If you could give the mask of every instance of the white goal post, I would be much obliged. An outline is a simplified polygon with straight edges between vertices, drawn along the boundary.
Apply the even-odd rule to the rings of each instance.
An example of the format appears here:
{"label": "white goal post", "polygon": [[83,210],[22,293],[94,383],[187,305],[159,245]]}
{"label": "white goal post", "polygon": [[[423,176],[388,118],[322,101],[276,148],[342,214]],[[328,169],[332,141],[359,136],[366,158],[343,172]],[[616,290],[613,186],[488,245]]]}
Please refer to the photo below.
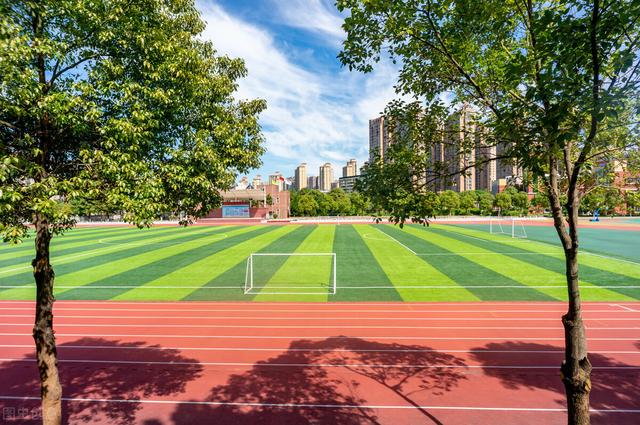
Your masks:
{"label": "white goal post", "polygon": [[489,225],[491,235],[492,234],[503,234],[508,235],[513,238],[527,238],[526,230],[522,219],[517,217],[496,217],[498,218],[491,217]]}
{"label": "white goal post", "polygon": [[337,290],[336,253],[253,253],[247,258],[244,289],[244,294],[296,294],[335,295]]}

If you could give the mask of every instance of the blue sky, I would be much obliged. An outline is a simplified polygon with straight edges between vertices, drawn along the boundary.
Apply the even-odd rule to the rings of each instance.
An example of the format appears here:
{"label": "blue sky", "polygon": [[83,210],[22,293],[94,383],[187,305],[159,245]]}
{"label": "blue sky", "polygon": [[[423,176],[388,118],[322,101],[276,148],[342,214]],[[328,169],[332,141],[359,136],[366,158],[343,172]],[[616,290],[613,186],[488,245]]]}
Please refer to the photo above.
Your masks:
{"label": "blue sky", "polygon": [[394,96],[393,86],[397,76],[396,68],[388,63],[381,63],[371,75],[351,72],[341,66],[336,57],[340,49],[344,34],[341,28],[342,18],[330,0],[196,0],[207,26],[204,37],[212,41],[219,53],[244,58],[249,74],[240,84],[238,98],[261,98],[267,100],[267,109],[261,116],[267,151],[263,158],[263,167],[251,173],[265,176],[277,170],[289,177],[299,163],[306,162],[309,168],[308,175],[317,175],[319,165],[325,162],[333,163],[336,178],[340,175],[342,167],[350,158],[357,158],[359,167],[368,156],[368,120],[377,116]]}

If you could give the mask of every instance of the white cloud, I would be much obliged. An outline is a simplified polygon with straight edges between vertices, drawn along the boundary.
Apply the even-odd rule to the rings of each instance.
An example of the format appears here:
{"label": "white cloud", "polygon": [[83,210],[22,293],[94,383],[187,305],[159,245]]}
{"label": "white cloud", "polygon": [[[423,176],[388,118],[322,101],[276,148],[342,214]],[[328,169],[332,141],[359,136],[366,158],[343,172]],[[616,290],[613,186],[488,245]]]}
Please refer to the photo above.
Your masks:
{"label": "white cloud", "polygon": [[[374,73],[367,75],[343,71],[308,70],[294,62],[287,53],[279,48],[272,34],[263,28],[232,16],[221,7],[210,3],[199,2],[202,17],[208,24],[203,37],[212,41],[219,53],[244,58],[249,73],[248,77],[240,81],[239,98],[266,98],[267,108],[261,118],[270,158],[277,157],[278,163],[267,162],[262,170],[262,175],[279,168],[286,175],[293,174],[292,164],[306,162],[312,176],[323,162],[334,163],[334,174],[339,177],[343,164],[351,158],[356,158],[360,165],[368,156],[368,120],[378,115],[394,95],[392,86],[396,76],[395,68],[390,65],[379,66]],[[321,17],[312,29],[330,34],[336,33],[334,18]],[[300,26],[308,13],[319,13],[325,7],[320,1],[311,1],[310,9],[301,14]],[[292,0],[292,3],[302,4],[301,0]]]}
{"label": "white cloud", "polygon": [[271,0],[279,13],[279,17],[287,25],[318,33],[327,38],[334,43],[339,43],[345,38],[345,34],[341,27],[343,19],[338,12],[333,3],[325,0]]}

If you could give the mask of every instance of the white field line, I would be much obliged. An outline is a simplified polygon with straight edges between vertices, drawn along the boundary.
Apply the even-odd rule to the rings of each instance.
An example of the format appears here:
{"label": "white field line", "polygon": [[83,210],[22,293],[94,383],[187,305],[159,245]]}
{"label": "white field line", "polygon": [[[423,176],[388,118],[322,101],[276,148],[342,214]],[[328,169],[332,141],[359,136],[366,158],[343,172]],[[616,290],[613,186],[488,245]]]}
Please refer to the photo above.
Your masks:
{"label": "white field line", "polygon": [[[636,265],[640,265],[640,263],[635,261],[628,260],[596,253],[582,249],[581,248],[580,253],[590,255],[607,259]],[[538,243],[560,249],[557,253],[562,254],[562,250],[554,245],[550,243],[542,241],[527,239],[517,239],[524,242],[533,243]],[[501,243],[495,240],[477,237],[473,236],[463,233],[455,232],[457,234],[467,237],[487,242]]]}
{"label": "white field line", "polygon": [[[391,240],[394,241],[401,246],[410,252],[415,255],[417,255],[417,253],[413,250],[393,237],[382,231],[376,228],[377,232],[387,237]],[[364,236],[362,237],[369,238],[366,236],[371,234],[370,233],[366,233],[362,235]],[[381,239],[373,239],[376,240],[383,240]]]}
{"label": "white field line", "polygon": [[[283,347],[275,348],[233,347],[169,347],[147,346],[112,346],[90,345],[59,345],[57,349],[121,350],[164,351],[207,351],[226,352],[245,351],[268,352],[334,352],[357,353],[365,352],[384,353],[481,353],[517,354],[539,354],[564,355],[564,350],[560,349],[556,350],[509,350],[471,349],[467,350],[461,349],[351,349],[307,349]],[[640,351],[596,350],[590,350],[589,354],[633,354],[640,355]],[[0,348],[23,348],[34,349],[33,344],[0,344]]]}
{"label": "white field line", "polygon": [[[114,250],[121,249],[124,244],[118,244],[111,247],[99,248],[80,254],[69,256],[64,256],[64,255],[59,258],[55,257],[52,258],[52,262],[55,261],[59,264],[66,264],[69,260],[82,257],[99,254],[110,251]],[[0,270],[0,275],[21,270],[30,269],[32,268],[31,264],[26,266],[23,266],[5,270]],[[157,244],[159,243],[149,242],[143,245],[150,245]],[[214,236],[218,234],[213,233],[209,236]],[[163,237],[163,235],[159,235],[158,237]],[[173,245],[179,245],[174,243],[173,243]],[[224,238],[218,239],[220,240]],[[191,241],[185,242],[187,243]]]}
{"label": "white field line", "polygon": [[471,256],[478,255],[476,256],[497,255],[551,255],[562,254],[555,252],[451,252],[447,253],[419,253],[415,255],[422,256],[458,256],[460,255]]}
{"label": "white field line", "polygon": [[[350,336],[346,337],[297,335],[295,336],[276,336],[254,335],[245,336],[231,335],[195,335],[173,334],[98,334],[92,333],[89,337],[122,337],[145,338],[193,338],[198,339],[202,338],[215,339],[304,339],[313,339],[318,340],[329,339],[361,339],[392,340],[396,341],[403,340],[450,340],[454,341],[463,340],[480,340],[501,341],[505,340],[513,342],[522,341],[536,341],[540,342],[549,341],[564,341],[564,338],[548,337],[541,338],[527,337],[432,337],[406,336]],[[607,338],[589,337],[589,341],[637,341],[637,338]],[[59,337],[88,337],[87,333],[55,333]],[[32,333],[12,333],[2,332],[0,336],[27,336],[32,337]]]}
{"label": "white field line", "polygon": [[[56,323],[55,327],[103,327],[138,328],[142,327],[147,328],[193,328],[216,329],[411,329],[434,330],[563,330],[562,326],[548,327],[531,327],[513,326],[509,327],[477,326],[396,326],[342,325],[262,325],[226,325],[178,324],[99,324],[77,323]],[[640,330],[640,327],[590,327],[589,325],[588,330]],[[0,323],[0,326],[23,326],[32,327],[33,323]]]}
{"label": "white field line", "polygon": [[[344,367],[377,368],[412,369],[418,368],[425,369],[506,369],[529,370],[559,370],[557,365],[544,366],[530,365],[457,365],[435,364],[383,364],[349,363],[342,364],[336,363],[265,363],[243,362],[203,362],[195,360],[186,362],[182,361],[145,361],[123,360],[114,360],[108,359],[104,360],[90,359],[59,359],[58,363],[105,364],[103,363],[114,364],[157,365],[187,366],[232,366],[255,367],[290,367],[337,368]],[[640,366],[593,366],[592,370],[640,370]],[[14,358],[0,358],[0,363],[5,362],[11,362],[32,363],[36,359]]]}
{"label": "white field line", "polygon": [[[56,314],[54,318],[108,319],[176,319],[193,320],[191,319],[204,320],[208,319],[217,320],[273,320],[313,320],[318,321],[337,320],[346,321],[355,319],[360,320],[409,321],[467,321],[471,320],[476,321],[549,321],[558,322],[559,318],[530,318],[516,317],[498,318],[494,317],[486,318],[480,318],[458,317],[454,318],[432,317],[355,317],[329,317],[289,316],[212,316],[122,316],[84,315],[60,315]],[[635,321],[640,320],[640,317],[636,318],[584,318],[587,322],[596,321]],[[33,314],[10,314],[6,315],[0,314],[0,318],[33,318]]]}
{"label": "white field line", "polygon": [[[380,310],[366,309],[346,309],[342,310],[334,309],[263,309],[259,308],[261,302],[256,302],[251,305],[256,307],[252,312],[287,313],[293,312],[298,313],[428,313],[432,314],[453,313],[463,314],[468,313],[488,313],[492,314],[497,313],[566,313],[566,310],[535,310],[531,309],[515,310],[511,309],[507,310],[429,310],[405,309],[400,310],[384,309]],[[159,308],[155,309],[149,308],[142,309],[130,308],[100,308],[90,307],[82,308],[56,307],[55,311],[132,311],[149,312],[153,311],[168,312],[212,312],[212,309],[177,309]],[[609,313],[626,314],[634,312],[623,310],[585,310],[584,313]],[[252,310],[246,309],[230,309],[225,309],[214,310],[219,313],[228,312],[246,312]],[[8,308],[2,307],[0,310],[17,310],[14,308]],[[470,321],[475,318],[469,318]]]}
{"label": "white field line", "polygon": [[[499,288],[520,289],[551,289],[555,288],[566,289],[566,285],[526,285],[521,285],[388,285],[366,286],[338,286],[338,290],[366,290],[375,289],[379,290],[398,289],[451,289],[466,290],[475,288],[482,289],[495,289]],[[243,289],[241,285],[196,286],[189,286],[183,285],[173,286],[100,285],[56,285],[55,287],[61,289],[83,289],[87,290],[96,289],[133,289],[150,290],[183,289],[216,290],[223,289]],[[311,289],[313,286],[274,286],[271,285],[262,287],[255,287],[249,292],[245,294],[286,294],[286,292],[264,292],[260,288],[279,289]],[[580,289],[640,289],[640,285],[605,285],[601,286],[591,285],[585,285]],[[0,289],[30,288],[35,286],[35,282],[23,285],[0,285]],[[303,295],[318,294],[326,294],[327,292],[293,292],[290,294],[299,294]],[[327,290],[331,289],[327,286]]]}
{"label": "white field line", "polygon": [[[69,398],[63,397],[62,400],[66,402],[120,403],[125,404],[197,405],[218,406],[255,407],[285,408],[322,409],[375,409],[398,410],[413,410],[417,409],[430,410],[473,411],[537,412],[566,412],[566,408],[542,408],[520,407],[495,407],[473,406],[434,406],[420,405],[416,406],[410,405],[366,405],[333,404],[275,403],[243,402],[224,402],[180,400],[125,399],[85,398]],[[624,413],[640,413],[640,409],[589,409],[593,413],[603,414]],[[40,401],[41,397],[31,396],[10,396],[0,395],[0,399],[25,401],[29,400]]]}
{"label": "white field line", "polygon": [[[167,302],[159,301],[129,301],[107,300],[103,301],[99,300],[58,300],[55,304],[94,304],[103,305],[107,304],[128,305],[177,305],[181,304],[186,305],[205,305],[218,306],[222,305],[245,306],[249,309],[253,309],[256,305],[298,305],[311,307],[315,305],[304,302],[261,302],[257,303],[242,301],[171,301]],[[401,305],[409,307],[414,306],[469,305],[473,306],[484,305],[516,305],[547,306],[556,304],[566,306],[566,302],[554,301],[547,301],[487,302],[483,301],[467,302],[404,302],[400,301],[378,302],[368,302],[336,302],[329,304],[318,304],[316,305],[339,306],[378,306]],[[581,303],[583,307],[590,306],[612,306],[611,302],[601,301],[589,301]],[[34,301],[18,300],[0,300],[0,305],[5,304],[26,304],[35,305]],[[624,304],[640,306],[640,302],[624,302]]]}

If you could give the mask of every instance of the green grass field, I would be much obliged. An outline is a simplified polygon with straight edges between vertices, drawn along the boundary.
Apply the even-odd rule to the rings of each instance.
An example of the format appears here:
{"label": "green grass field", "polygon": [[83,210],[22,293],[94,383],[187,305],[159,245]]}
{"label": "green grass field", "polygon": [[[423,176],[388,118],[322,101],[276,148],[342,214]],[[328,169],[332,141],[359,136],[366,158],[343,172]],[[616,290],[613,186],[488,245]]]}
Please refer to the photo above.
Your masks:
{"label": "green grass field", "polygon": [[[363,301],[401,301],[564,300],[566,296],[563,256],[551,227],[527,226],[528,240],[490,234],[483,226],[432,225],[428,228],[410,224],[402,230],[392,225],[338,225],[235,226],[159,227],[143,230],[128,228],[78,228],[53,241],[52,262],[56,271],[56,295],[58,299],[139,300]],[[586,251],[581,257],[582,296],[585,301],[627,301],[640,299],[640,265],[637,238],[640,233],[633,231],[597,229],[582,229],[582,245]],[[34,286],[30,263],[33,253],[32,238],[19,246],[0,246],[0,299],[34,299]],[[248,257],[253,253],[335,253],[337,293],[331,294],[333,268],[331,256],[255,256],[253,274],[256,284],[249,294],[244,291]]]}

